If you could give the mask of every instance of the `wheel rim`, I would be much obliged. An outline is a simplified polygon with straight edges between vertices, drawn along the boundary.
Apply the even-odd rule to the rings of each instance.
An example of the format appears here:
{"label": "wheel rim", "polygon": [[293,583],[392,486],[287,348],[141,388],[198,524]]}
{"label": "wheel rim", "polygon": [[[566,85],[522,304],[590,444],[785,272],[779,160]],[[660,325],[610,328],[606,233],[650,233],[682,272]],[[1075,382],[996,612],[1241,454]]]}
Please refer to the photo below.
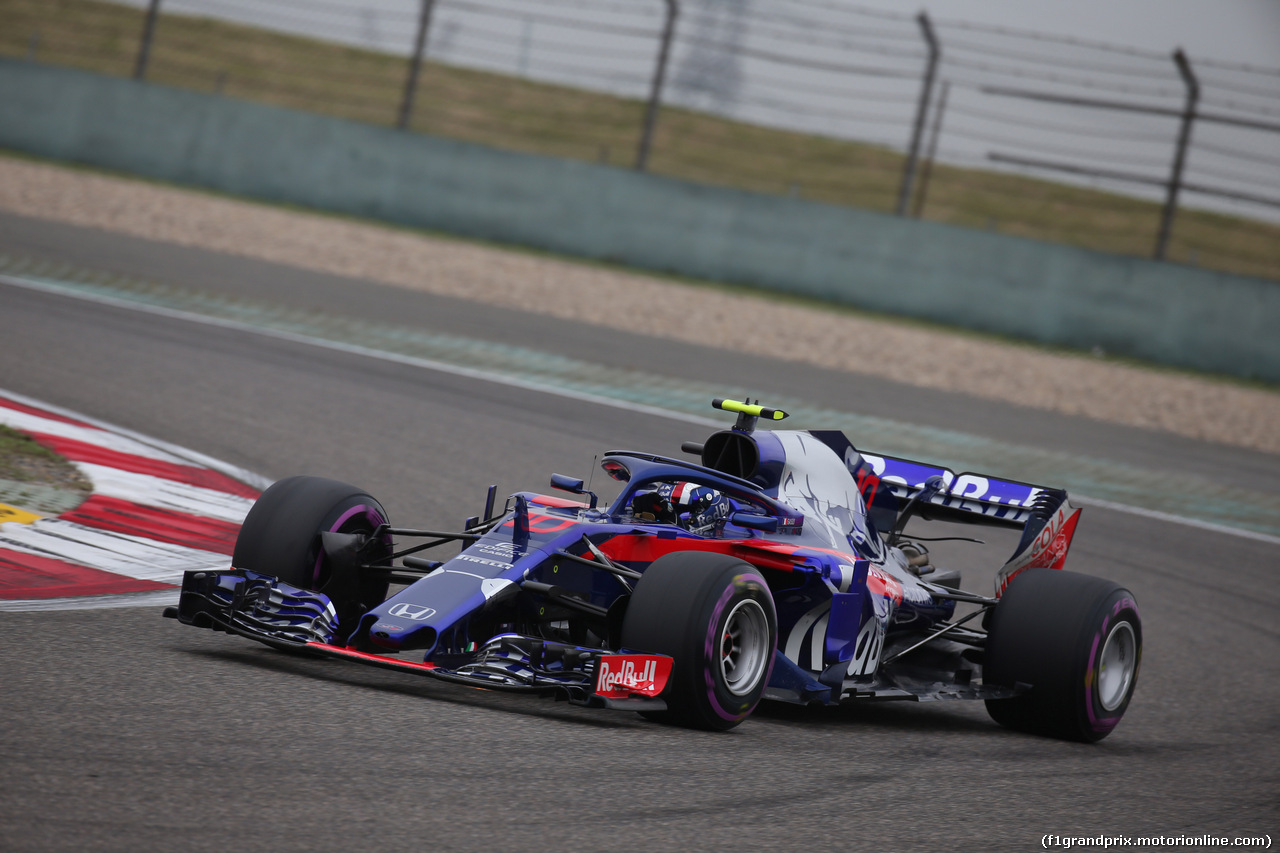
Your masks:
{"label": "wheel rim", "polygon": [[1106,711],[1116,711],[1124,701],[1136,670],[1136,638],[1132,625],[1125,620],[1116,624],[1108,634],[1101,653],[1097,681],[1098,700]]}
{"label": "wheel rim", "polygon": [[770,651],[768,619],[762,606],[756,600],[746,599],[738,604],[730,613],[725,623],[720,646],[720,665],[725,686],[733,695],[745,695],[756,687],[766,668]]}
{"label": "wheel rim", "polygon": [[[343,533],[359,533],[371,534],[381,525],[386,523],[378,509],[366,504],[360,504],[346,510],[330,527],[330,532]],[[322,580],[328,581],[324,576],[324,550],[317,546],[317,554],[312,575],[312,588],[318,590]]]}

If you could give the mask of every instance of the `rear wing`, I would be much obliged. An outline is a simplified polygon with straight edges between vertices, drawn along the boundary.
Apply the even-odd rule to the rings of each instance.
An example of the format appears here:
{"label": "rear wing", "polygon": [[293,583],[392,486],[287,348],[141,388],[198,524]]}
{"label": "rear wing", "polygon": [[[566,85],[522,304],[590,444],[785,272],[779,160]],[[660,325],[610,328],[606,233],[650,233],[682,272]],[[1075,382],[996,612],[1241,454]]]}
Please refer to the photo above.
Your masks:
{"label": "rear wing", "polygon": [[1000,596],[1015,576],[1030,567],[1062,569],[1081,511],[1071,506],[1065,490],[967,472],[957,474],[948,468],[887,455],[876,455],[858,451],[840,430],[815,430],[810,433],[833,449],[845,462],[864,499],[872,526],[881,533],[892,530],[906,504],[924,490],[927,479],[937,476],[942,478],[943,489],[915,506],[915,514],[925,519],[1020,528],[1023,532],[1015,552],[996,577],[996,596]]}

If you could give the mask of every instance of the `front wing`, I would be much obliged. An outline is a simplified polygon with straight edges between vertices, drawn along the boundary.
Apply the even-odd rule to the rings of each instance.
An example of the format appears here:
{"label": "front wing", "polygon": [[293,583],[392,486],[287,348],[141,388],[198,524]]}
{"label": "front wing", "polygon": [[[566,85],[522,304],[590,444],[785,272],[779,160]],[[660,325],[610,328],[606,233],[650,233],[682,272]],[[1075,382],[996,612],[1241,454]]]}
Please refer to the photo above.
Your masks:
{"label": "front wing", "polygon": [[165,609],[164,615],[189,625],[217,630],[251,639],[283,651],[354,662],[480,688],[546,696],[589,707],[634,711],[663,711],[668,706],[660,696],[670,676],[673,660],[669,656],[594,649],[514,634],[500,634],[473,651],[430,662],[413,661],[339,644],[337,618],[331,602],[324,594],[300,589],[269,576],[241,569],[185,573],[179,605]]}

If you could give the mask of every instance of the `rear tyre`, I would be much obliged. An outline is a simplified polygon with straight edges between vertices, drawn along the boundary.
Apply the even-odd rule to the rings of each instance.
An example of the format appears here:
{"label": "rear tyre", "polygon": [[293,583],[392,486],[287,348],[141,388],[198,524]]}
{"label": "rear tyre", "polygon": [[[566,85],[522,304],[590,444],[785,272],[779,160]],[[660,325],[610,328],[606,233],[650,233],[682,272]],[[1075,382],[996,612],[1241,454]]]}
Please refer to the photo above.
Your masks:
{"label": "rear tyre", "polygon": [[777,638],[777,619],[773,600],[762,574],[750,564],[724,555],[684,551],[659,558],[646,569],[628,603],[621,631],[621,645],[626,649],[669,655],[674,659],[673,670],[664,695],[668,711],[645,715],[660,721],[702,729],[727,730],[741,723],[756,707],[770,678]]}
{"label": "rear tyre", "polygon": [[[238,535],[232,559],[233,566],[271,576],[296,587],[321,592],[330,597],[338,616],[340,633],[353,630],[362,612],[386,599],[388,582],[365,577],[354,566],[333,561],[321,549],[321,532],[372,534],[378,526],[389,522],[386,512],[377,500],[357,487],[334,480],[310,476],[294,476],[275,482],[257,500],[247,516]],[[390,536],[373,546],[370,556],[372,563],[391,556]]]}
{"label": "rear tyre", "polygon": [[1012,686],[1021,683],[1032,685],[1028,693],[1009,699],[986,701],[991,718],[1007,728],[1064,739],[1093,742],[1107,736],[1123,717],[1135,689],[1141,657],[1142,627],[1133,593],[1108,580],[1059,570],[1031,569],[1017,576],[991,614],[984,669],[985,683]]}

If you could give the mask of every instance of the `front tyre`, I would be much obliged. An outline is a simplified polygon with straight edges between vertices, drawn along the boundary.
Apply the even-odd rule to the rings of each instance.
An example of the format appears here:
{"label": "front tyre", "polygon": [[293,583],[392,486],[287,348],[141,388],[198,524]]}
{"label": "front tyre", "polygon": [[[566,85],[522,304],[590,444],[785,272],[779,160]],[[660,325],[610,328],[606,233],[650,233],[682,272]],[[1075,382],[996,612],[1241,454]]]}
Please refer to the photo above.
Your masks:
{"label": "front tyre", "polygon": [[1135,689],[1141,657],[1142,627],[1133,593],[1108,580],[1058,570],[1034,569],[1022,573],[1012,582],[992,614],[986,650],[984,682],[1009,686],[1031,684],[1029,692],[1013,698],[986,702],[992,718],[1008,728],[1065,739],[1092,742],[1107,736],[1123,717]]}
{"label": "front tyre", "polygon": [[664,697],[669,710],[650,717],[661,721],[710,730],[727,730],[741,723],[757,705],[770,677],[777,638],[777,619],[772,595],[759,571],[748,563],[723,555],[698,552],[678,552],[657,559],[644,571],[628,604],[621,632],[621,645],[626,649],[670,655],[675,661]]}
{"label": "front tyre", "polygon": [[[294,476],[275,482],[258,498],[246,517],[235,544],[232,566],[271,576],[296,587],[321,592],[330,598],[338,615],[340,631],[351,631],[364,611],[386,599],[388,581],[363,576],[355,566],[330,559],[321,546],[322,532],[371,535],[380,525],[388,523],[388,515],[379,502],[359,488],[339,481],[311,476]],[[383,542],[373,543],[369,559],[373,562],[391,555],[390,537]]]}

